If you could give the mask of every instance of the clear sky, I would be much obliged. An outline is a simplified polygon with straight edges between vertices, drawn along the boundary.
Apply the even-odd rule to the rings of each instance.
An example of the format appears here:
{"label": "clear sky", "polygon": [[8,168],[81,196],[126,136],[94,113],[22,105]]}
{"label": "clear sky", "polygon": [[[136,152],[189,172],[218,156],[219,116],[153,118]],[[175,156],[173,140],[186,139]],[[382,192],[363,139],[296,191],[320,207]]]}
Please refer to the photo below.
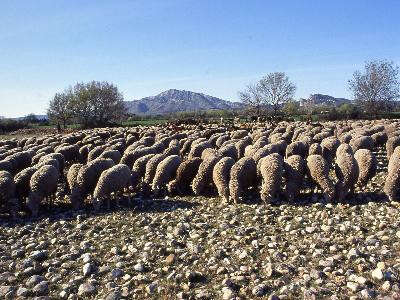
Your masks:
{"label": "clear sky", "polygon": [[44,114],[49,101],[56,92],[76,83],[94,80],[107,80],[117,85],[127,101],[155,94],[171,88],[201,92],[232,101],[238,101],[237,92],[269,72],[284,71],[297,86],[296,98],[308,96],[312,93],[323,93],[338,97],[350,97],[347,87],[347,81],[355,70],[362,69],[365,60],[387,58],[400,65],[400,1],[352,0],[341,1],[301,0],[283,1],[253,0],[140,0],[136,1],[84,0],[0,0],[0,116],[21,116],[32,113]]}

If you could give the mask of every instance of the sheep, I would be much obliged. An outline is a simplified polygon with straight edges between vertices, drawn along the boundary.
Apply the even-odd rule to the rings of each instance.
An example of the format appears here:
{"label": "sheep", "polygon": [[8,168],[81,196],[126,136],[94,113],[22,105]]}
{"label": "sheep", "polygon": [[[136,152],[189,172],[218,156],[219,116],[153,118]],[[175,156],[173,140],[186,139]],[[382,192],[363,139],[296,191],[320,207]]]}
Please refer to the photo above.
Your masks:
{"label": "sheep", "polygon": [[[32,217],[36,217],[38,213],[39,206],[43,199],[44,198],[52,197],[57,190],[57,183],[59,176],[59,171],[55,167],[48,165],[44,165],[35,172],[32,176],[30,180],[30,192],[26,204],[31,213]],[[52,203],[52,201],[49,202]]]}
{"label": "sheep", "polygon": [[345,153],[347,153],[353,155],[353,151],[352,147],[348,144],[342,143],[344,144],[342,144],[337,148],[336,153],[336,157],[338,157]]}
{"label": "sheep", "polygon": [[332,136],[330,137],[325,138],[321,141],[322,155],[328,163],[330,165],[332,164],[335,157],[335,155],[336,151],[340,144],[340,141],[335,137]]}
{"label": "sheep", "polygon": [[353,150],[353,152],[355,152],[359,149],[367,149],[372,151],[374,147],[374,143],[372,138],[369,136],[360,136],[356,138],[353,138],[349,143]]}
{"label": "sheep", "polygon": [[191,158],[197,157],[201,157],[201,153],[207,148],[212,148],[212,145],[207,141],[202,141],[204,142],[196,143],[192,143],[190,151],[188,157]]}
{"label": "sheep", "polygon": [[157,195],[161,191],[162,187],[175,177],[176,173],[177,170],[181,162],[181,158],[177,155],[172,155],[167,157],[163,160],[161,162],[157,167],[152,184],[152,188],[153,192]]}
{"label": "sheep", "polygon": [[354,157],[356,160],[358,164],[359,168],[359,175],[357,183],[360,186],[364,186],[371,178],[375,176],[377,169],[377,160],[375,156],[370,150],[366,149],[360,149],[355,152]]}
{"label": "sheep", "polygon": [[42,160],[36,165],[34,166],[39,169],[41,167],[45,165],[50,165],[54,167],[60,172],[60,167],[58,161],[55,159],[54,159],[49,158]]}
{"label": "sheep", "polygon": [[132,187],[135,188],[136,188],[142,178],[145,176],[146,166],[149,160],[155,156],[155,154],[150,154],[146,155],[137,159],[134,164],[132,168]]}
{"label": "sheep", "polygon": [[99,145],[101,146],[97,146],[90,150],[87,155],[87,162],[93,161],[93,160],[97,158],[102,154],[106,147],[103,145]]}
{"label": "sheep", "polygon": [[60,172],[61,173],[63,173],[65,166],[65,158],[63,154],[59,153],[51,153],[44,156],[39,159],[39,163],[44,160],[50,159],[54,159],[57,160]]}
{"label": "sheep", "polygon": [[306,171],[306,162],[304,158],[299,155],[292,155],[287,158],[284,162],[284,172],[285,186],[284,193],[288,201],[292,201],[296,197],[299,195]]}
{"label": "sheep", "polygon": [[212,177],[213,173],[213,169],[215,165],[219,160],[220,158],[219,156],[209,155],[204,158],[200,165],[197,173],[193,180],[192,184],[192,188],[195,195],[197,196],[202,195],[202,194],[207,192],[210,185],[214,183]]}
{"label": "sheep", "polygon": [[0,171],[0,206],[5,206],[10,212],[13,218],[15,218],[16,214],[16,207],[18,202],[15,198],[16,186],[14,180],[14,179],[11,173],[6,171]]}
{"label": "sheep", "polygon": [[79,162],[82,163],[86,163],[88,159],[88,155],[90,150],[90,145],[85,145],[79,148]]}
{"label": "sheep", "polygon": [[19,152],[12,154],[8,156],[3,160],[10,162],[12,166],[12,173],[15,174],[27,167],[31,166],[32,158],[29,152],[25,151],[21,152]]}
{"label": "sheep", "polygon": [[166,157],[165,155],[161,153],[162,154],[156,154],[146,163],[146,167],[144,181],[147,185],[151,185],[155,175],[157,167]]}
{"label": "sheep", "polygon": [[0,171],[6,171],[12,173],[13,171],[13,167],[11,162],[10,161],[2,160],[0,162]]}
{"label": "sheep", "polygon": [[387,158],[389,161],[394,150],[397,146],[400,146],[400,136],[396,136],[388,139],[386,143]]}
{"label": "sheep", "polygon": [[237,155],[238,159],[243,157],[244,156],[245,148],[252,143],[251,138],[248,136],[244,137],[246,138],[241,139],[235,143],[236,151],[237,149]]}
{"label": "sheep", "polygon": [[393,152],[390,158],[388,166],[388,173],[386,177],[384,188],[384,191],[390,201],[400,201],[400,148],[398,145]]}
{"label": "sheep", "polygon": [[287,146],[285,156],[287,158],[293,155],[299,155],[303,157],[304,158],[306,157],[308,153],[308,150],[307,145],[300,141],[296,141],[294,142],[293,142]]}
{"label": "sheep", "polygon": [[[99,200],[104,200],[104,198],[109,197],[113,193],[121,192],[131,184],[131,172],[128,166],[122,164],[118,164],[103,171],[100,176],[94,191],[93,196],[95,202],[99,203]],[[107,204],[108,210],[110,207],[110,201],[108,201]]]}
{"label": "sheep", "polygon": [[227,144],[219,149],[218,151],[221,157],[227,156],[233,158],[231,159],[237,160],[237,152],[236,147],[232,144]]}
{"label": "sheep", "polygon": [[229,203],[229,197],[230,193],[229,191],[230,171],[231,169],[235,163],[234,159],[230,157],[223,157],[216,163],[213,169],[212,178],[213,178],[213,182],[217,189],[219,195],[225,203]]}
{"label": "sheep", "polygon": [[245,189],[250,187],[254,185],[256,180],[257,174],[257,168],[255,162],[252,158],[244,157],[236,162],[232,167],[230,171],[229,189],[230,195],[230,200],[234,200],[234,203],[239,203],[241,197]]}
{"label": "sheep", "polygon": [[348,194],[352,195],[359,176],[359,168],[358,164],[353,155],[345,152],[336,157],[335,172],[338,179],[335,189],[336,189],[336,193],[337,201],[343,201]]}
{"label": "sheep", "polygon": [[260,160],[260,171],[262,179],[262,183],[260,195],[262,202],[269,202],[273,200],[277,195],[280,190],[280,186],[282,181],[283,169],[283,159],[281,155],[277,153],[273,153],[265,157]]}
{"label": "sheep", "polygon": [[120,161],[120,163],[125,164],[130,167],[133,167],[134,164],[137,159],[146,155],[151,154],[155,154],[159,153],[157,147],[151,146],[149,147],[145,147],[134,150],[130,152],[126,150],[125,151]]}
{"label": "sheep", "polygon": [[322,155],[322,148],[320,144],[318,143],[312,143],[309,148],[308,153],[308,155]]}
{"label": "sheep", "polygon": [[117,150],[106,150],[98,157],[101,158],[107,158],[112,159],[115,164],[118,164],[120,161],[122,157],[121,153]]}
{"label": "sheep", "polygon": [[103,171],[115,165],[111,159],[98,158],[85,165],[80,168],[76,178],[76,181],[71,191],[70,200],[72,204],[74,209],[79,209],[83,202],[84,198],[88,195],[93,192],[96,186],[98,179]]}
{"label": "sheep", "polygon": [[68,145],[64,146],[61,146],[56,148],[55,151],[56,153],[60,153],[64,156],[65,160],[65,161],[72,162],[78,160],[79,156],[79,147],[76,145]]}
{"label": "sheep", "polygon": [[177,195],[175,194],[182,195],[187,194],[191,192],[191,184],[197,173],[199,169],[200,164],[202,163],[202,159],[196,156],[195,158],[184,160],[179,166],[176,172],[176,178],[168,183],[167,187],[168,191],[171,195]]}
{"label": "sheep", "polygon": [[28,197],[30,190],[30,180],[32,176],[37,170],[38,169],[35,165],[35,167],[29,167],[24,169],[18,173],[14,176],[14,180],[16,187],[16,195],[20,202],[21,204],[24,199]]}
{"label": "sheep", "polygon": [[83,165],[84,164],[78,163],[74,163],[76,164],[71,165],[67,173],[67,182],[70,193],[74,187],[76,184],[77,178],[79,171]]}
{"label": "sheep", "polygon": [[384,132],[377,132],[373,134],[372,133],[371,137],[375,146],[384,146],[386,143],[388,139],[388,135]]}
{"label": "sheep", "polygon": [[307,157],[307,169],[309,177],[317,184],[320,186],[323,191],[325,199],[331,202],[335,194],[335,187],[333,182],[329,176],[329,166],[327,162],[322,155],[311,155]]}

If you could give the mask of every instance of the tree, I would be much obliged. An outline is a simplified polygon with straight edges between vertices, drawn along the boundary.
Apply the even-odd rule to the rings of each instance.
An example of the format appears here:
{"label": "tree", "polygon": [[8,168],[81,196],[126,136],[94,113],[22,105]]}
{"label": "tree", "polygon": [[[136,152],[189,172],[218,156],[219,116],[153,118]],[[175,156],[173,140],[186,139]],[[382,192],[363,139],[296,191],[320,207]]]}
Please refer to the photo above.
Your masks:
{"label": "tree", "polygon": [[399,82],[398,76],[399,72],[398,66],[395,66],[393,62],[385,60],[373,60],[365,63],[365,69],[363,73],[359,71],[354,72],[353,77],[349,82],[349,88],[353,95],[355,100],[363,107],[366,112],[376,115],[379,111],[386,110],[391,103],[400,97]]}
{"label": "tree", "polygon": [[116,86],[107,82],[92,81],[88,83],[79,83],[61,93],[57,93],[49,104],[48,115],[52,121],[61,122],[66,126],[66,123],[73,119],[84,128],[102,126],[106,126],[119,121],[125,116],[126,111],[123,101],[123,97]]}
{"label": "tree", "polygon": [[259,91],[259,88],[257,84],[250,84],[246,87],[246,91],[240,91],[239,94],[239,98],[252,112],[253,110],[258,117],[260,115],[262,106],[265,104],[261,94]]}
{"label": "tree", "polygon": [[75,118],[83,127],[105,126],[120,120],[125,116],[126,110],[123,101],[123,97],[116,86],[107,82],[101,82],[94,81],[85,84],[79,83],[74,86],[74,97],[72,102],[72,106]]}
{"label": "tree", "polygon": [[284,113],[291,116],[299,114],[300,108],[299,103],[291,100],[284,104],[283,109]]}
{"label": "tree", "polygon": [[240,92],[239,95],[242,102],[256,110],[259,114],[260,108],[265,107],[268,105],[272,106],[275,116],[285,103],[292,99],[296,91],[296,87],[283,72],[274,72],[269,74],[261,79],[257,84],[253,85],[249,85],[244,92]]}
{"label": "tree", "polygon": [[73,117],[72,102],[74,97],[73,92],[71,87],[63,92],[55,94],[54,98],[50,101],[49,106],[47,113],[49,120],[54,123],[62,124],[65,129],[67,124]]}
{"label": "tree", "polygon": [[40,121],[36,116],[35,114],[31,113],[24,117],[24,121],[29,124],[36,124],[40,122]]}

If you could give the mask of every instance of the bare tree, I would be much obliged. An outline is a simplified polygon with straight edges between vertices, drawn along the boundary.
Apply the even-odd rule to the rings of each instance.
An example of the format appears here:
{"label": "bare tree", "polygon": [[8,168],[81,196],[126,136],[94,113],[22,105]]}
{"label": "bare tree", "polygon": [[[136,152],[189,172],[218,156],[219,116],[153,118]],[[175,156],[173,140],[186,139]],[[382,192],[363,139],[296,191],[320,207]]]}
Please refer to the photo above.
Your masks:
{"label": "bare tree", "polygon": [[260,93],[257,84],[249,84],[244,91],[240,91],[239,93],[239,97],[242,102],[251,110],[255,111],[256,115],[259,116],[261,112],[262,106],[265,104],[261,94]]}
{"label": "bare tree", "polygon": [[274,111],[275,115],[285,102],[287,102],[292,99],[294,95],[296,90],[296,86],[292,83],[290,81],[286,74],[282,72],[275,72],[269,74],[261,79],[259,83],[259,88],[267,103],[273,106]]}
{"label": "bare tree", "polygon": [[365,69],[363,73],[359,71],[354,72],[353,77],[349,82],[349,88],[352,92],[355,100],[361,104],[365,111],[371,114],[377,114],[379,111],[387,109],[391,102],[396,100],[400,97],[399,82],[398,76],[399,72],[399,67],[395,66],[393,62],[385,60],[375,60],[373,61],[366,62]]}
{"label": "bare tree", "polygon": [[296,91],[296,87],[283,72],[275,72],[269,74],[261,79],[257,84],[253,85],[249,85],[244,92],[239,92],[239,96],[242,102],[255,109],[256,109],[259,114],[260,108],[270,105],[273,107],[275,116],[279,110],[283,107],[283,105],[292,99]]}

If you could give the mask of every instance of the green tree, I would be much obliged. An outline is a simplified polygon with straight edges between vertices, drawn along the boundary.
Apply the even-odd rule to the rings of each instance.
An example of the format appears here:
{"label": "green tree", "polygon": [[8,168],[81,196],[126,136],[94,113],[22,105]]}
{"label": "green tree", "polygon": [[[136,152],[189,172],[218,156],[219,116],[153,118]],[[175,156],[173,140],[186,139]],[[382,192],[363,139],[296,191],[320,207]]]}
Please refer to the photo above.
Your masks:
{"label": "green tree", "polygon": [[67,123],[71,121],[73,117],[72,102],[74,97],[73,90],[70,88],[60,93],[56,93],[53,99],[50,101],[49,106],[47,113],[49,119],[52,123],[63,124],[63,127],[66,128]]}

